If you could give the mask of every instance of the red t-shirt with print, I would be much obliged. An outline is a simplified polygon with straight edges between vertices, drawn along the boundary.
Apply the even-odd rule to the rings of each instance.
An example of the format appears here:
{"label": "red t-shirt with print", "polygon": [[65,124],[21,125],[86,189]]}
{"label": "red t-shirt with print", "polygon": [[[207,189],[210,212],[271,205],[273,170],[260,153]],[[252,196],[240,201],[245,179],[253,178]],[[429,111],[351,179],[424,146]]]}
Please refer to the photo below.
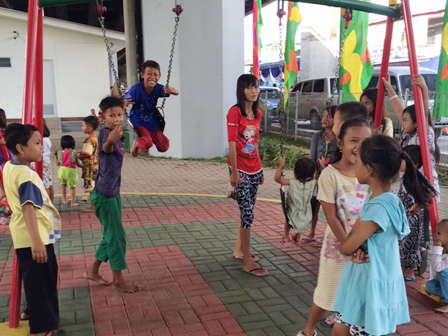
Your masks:
{"label": "red t-shirt with print", "polygon": [[[258,110],[258,119],[249,119],[243,116],[239,107],[234,105],[229,111],[227,115],[227,120],[228,142],[232,141],[236,142],[237,162],[237,169],[249,174],[253,174],[258,172],[262,169],[260,157],[258,151],[257,144],[259,137],[259,130],[262,118],[262,114],[261,110]],[[229,156],[227,161],[230,167],[230,160]]]}

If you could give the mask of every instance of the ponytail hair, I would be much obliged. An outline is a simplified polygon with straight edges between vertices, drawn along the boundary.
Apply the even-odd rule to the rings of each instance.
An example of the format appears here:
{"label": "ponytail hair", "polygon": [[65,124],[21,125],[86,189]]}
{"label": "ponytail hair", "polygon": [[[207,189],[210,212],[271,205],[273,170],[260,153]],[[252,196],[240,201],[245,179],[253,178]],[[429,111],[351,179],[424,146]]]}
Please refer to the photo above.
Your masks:
{"label": "ponytail hair", "polygon": [[416,204],[422,208],[427,208],[431,199],[438,193],[422,173],[420,173],[414,165],[412,160],[401,148],[397,141],[387,136],[381,135],[376,135],[365,140],[362,144],[360,157],[363,164],[368,165],[373,169],[375,176],[385,184],[390,184],[398,174],[401,166],[402,160],[406,162],[406,170],[403,177],[403,184],[407,191],[414,199]]}

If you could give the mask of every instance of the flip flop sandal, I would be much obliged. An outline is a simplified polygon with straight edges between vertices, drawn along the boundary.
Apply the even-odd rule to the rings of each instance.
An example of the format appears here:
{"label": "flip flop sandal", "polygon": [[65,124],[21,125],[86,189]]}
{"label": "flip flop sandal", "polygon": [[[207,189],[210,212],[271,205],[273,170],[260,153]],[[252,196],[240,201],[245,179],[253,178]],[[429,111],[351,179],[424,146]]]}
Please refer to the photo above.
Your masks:
{"label": "flip flop sandal", "polygon": [[324,327],[329,328],[333,328],[334,324],[335,323],[328,323],[326,322],[326,318],[324,318],[320,320],[320,324]]}
{"label": "flip flop sandal", "polygon": [[407,282],[415,282],[416,280],[416,278],[415,277],[403,276],[404,280]]}
{"label": "flip flop sandal", "polygon": [[[254,262],[258,262],[260,259],[260,258],[252,254],[249,256],[251,256]],[[234,256],[234,259],[241,260],[243,260],[243,256]]]}
{"label": "flip flop sandal", "polygon": [[303,243],[307,243],[315,241],[315,238],[310,237],[306,236],[302,236],[301,239]]}
{"label": "flip flop sandal", "polygon": [[318,239],[314,239],[315,243],[314,244],[315,247],[322,247],[322,241]]}
{"label": "flip flop sandal", "polygon": [[291,241],[285,241],[285,239],[283,236],[281,241],[284,248],[289,248],[291,244]]}
{"label": "flip flop sandal", "polygon": [[[244,270],[243,268],[243,272],[259,277],[263,277],[269,275],[269,272],[261,267],[257,267],[250,270]],[[266,272],[261,274],[255,273],[257,271],[263,271]]]}
{"label": "flip flop sandal", "polygon": [[[295,336],[307,336],[302,332],[304,331],[299,331],[299,333]],[[315,331],[312,336],[317,336],[317,331]]]}

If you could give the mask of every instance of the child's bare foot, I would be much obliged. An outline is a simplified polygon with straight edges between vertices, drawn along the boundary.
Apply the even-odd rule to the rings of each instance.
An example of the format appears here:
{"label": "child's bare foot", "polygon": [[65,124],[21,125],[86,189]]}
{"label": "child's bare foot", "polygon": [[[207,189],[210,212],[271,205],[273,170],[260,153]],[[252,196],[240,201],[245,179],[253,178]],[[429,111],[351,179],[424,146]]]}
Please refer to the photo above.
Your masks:
{"label": "child's bare foot", "polygon": [[90,269],[88,269],[84,274],[84,276],[85,278],[93,281],[102,285],[110,285],[111,283],[103,279],[98,273],[94,272]]}
{"label": "child's bare foot", "polygon": [[71,203],[71,207],[77,207],[81,204],[74,202],[76,203]]}
{"label": "child's bare foot", "polygon": [[119,283],[116,282],[112,283],[113,288],[114,288],[122,292],[129,293],[135,293],[141,290],[142,289],[140,286],[131,284],[132,283],[123,282]]}
{"label": "child's bare foot", "polygon": [[130,151],[131,154],[134,158],[138,156],[138,150],[137,141],[135,140],[132,145]]}
{"label": "child's bare foot", "polygon": [[435,309],[436,312],[444,313],[448,313],[448,305],[444,305],[446,306],[440,307]]}
{"label": "child's bare foot", "polygon": [[29,320],[29,316],[30,318],[29,314],[25,313],[27,312],[22,312],[20,316],[20,319],[24,321]]}
{"label": "child's bare foot", "polygon": [[62,204],[66,205],[67,203],[67,199],[66,198],[62,198]]}

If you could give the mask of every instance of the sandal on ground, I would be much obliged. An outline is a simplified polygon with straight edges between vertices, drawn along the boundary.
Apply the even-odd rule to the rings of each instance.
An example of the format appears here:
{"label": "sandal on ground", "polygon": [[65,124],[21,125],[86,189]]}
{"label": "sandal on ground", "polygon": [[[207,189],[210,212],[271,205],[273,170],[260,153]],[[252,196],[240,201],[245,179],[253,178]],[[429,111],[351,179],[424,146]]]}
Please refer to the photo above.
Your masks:
{"label": "sandal on ground", "polygon": [[315,243],[314,244],[315,247],[322,247],[322,243],[323,244],[321,240],[319,239],[314,239]]}
{"label": "sandal on ground", "polygon": [[404,280],[407,282],[415,282],[416,280],[416,278],[414,277],[407,276],[403,276]]}
{"label": "sandal on ground", "polygon": [[[258,262],[260,259],[260,258],[252,254],[250,255],[252,259],[254,262]],[[241,260],[243,260],[243,256],[238,256],[234,255],[234,259]]]}
{"label": "sandal on ground", "polygon": [[[331,314],[326,317],[322,319],[321,318],[320,324],[325,327],[328,328],[333,328],[335,321],[335,313]],[[328,322],[326,321],[331,321],[333,322]]]}
{"label": "sandal on ground", "polygon": [[[257,267],[249,270],[244,270],[243,268],[243,272],[259,277],[263,277],[268,275],[270,273],[266,270],[265,270],[261,267]],[[262,271],[264,273],[255,273],[258,271]]]}
{"label": "sandal on ground", "polygon": [[287,241],[286,242],[285,237],[284,238],[283,236],[281,241],[284,248],[289,248],[291,244],[291,241]]}
{"label": "sandal on ground", "polygon": [[[299,331],[299,333],[295,336],[306,336],[303,331]],[[317,331],[313,331],[315,332],[311,335],[313,336],[317,336]]]}
{"label": "sandal on ground", "polygon": [[307,243],[315,241],[315,238],[313,237],[306,236],[302,236],[302,239],[300,239],[304,242],[302,243]]}

